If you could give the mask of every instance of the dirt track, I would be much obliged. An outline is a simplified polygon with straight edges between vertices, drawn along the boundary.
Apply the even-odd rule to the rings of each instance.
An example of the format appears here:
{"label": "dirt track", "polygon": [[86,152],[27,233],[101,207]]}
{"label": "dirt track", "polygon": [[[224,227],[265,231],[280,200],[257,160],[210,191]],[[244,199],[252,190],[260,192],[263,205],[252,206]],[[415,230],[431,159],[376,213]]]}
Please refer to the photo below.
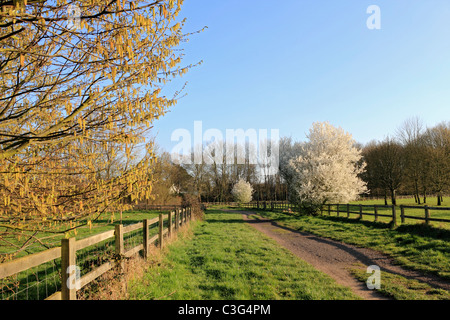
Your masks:
{"label": "dirt track", "polygon": [[[392,259],[376,251],[369,249],[356,247],[351,245],[302,232],[294,230],[281,226],[270,220],[262,218],[255,213],[246,211],[237,211],[243,214],[244,220],[256,229],[272,238],[284,247],[303,260],[309,263],[319,270],[327,274],[336,280],[340,284],[348,287],[352,289],[354,293],[366,300],[373,300],[388,299],[373,290],[369,290],[364,282],[359,281],[354,278],[349,271],[350,268],[360,268],[365,271],[369,265],[378,265],[381,270],[411,278],[427,283],[435,287],[450,290],[450,283],[444,283],[436,277],[424,275],[414,271],[404,269],[394,264]],[[251,215],[255,216],[257,219],[250,218]]]}

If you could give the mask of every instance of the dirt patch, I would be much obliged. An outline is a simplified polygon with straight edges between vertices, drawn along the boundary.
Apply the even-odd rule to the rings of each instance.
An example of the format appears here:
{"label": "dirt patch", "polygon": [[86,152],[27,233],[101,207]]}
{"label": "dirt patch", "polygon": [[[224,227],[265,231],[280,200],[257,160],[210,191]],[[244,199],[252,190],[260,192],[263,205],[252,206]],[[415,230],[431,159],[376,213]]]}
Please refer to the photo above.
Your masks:
{"label": "dirt patch", "polygon": [[431,275],[425,275],[415,271],[404,269],[394,263],[393,259],[376,251],[366,248],[362,248],[325,238],[291,229],[280,225],[268,219],[265,219],[252,212],[237,211],[243,215],[244,220],[256,229],[272,238],[281,245],[303,260],[309,263],[319,270],[327,274],[336,280],[340,284],[351,288],[355,294],[366,300],[386,300],[387,298],[373,290],[369,290],[365,284],[358,280],[351,274],[350,269],[359,269],[366,270],[368,266],[375,265],[379,266],[382,271],[400,275],[407,278],[424,282],[434,287],[450,290],[450,283],[444,282],[440,279]]}

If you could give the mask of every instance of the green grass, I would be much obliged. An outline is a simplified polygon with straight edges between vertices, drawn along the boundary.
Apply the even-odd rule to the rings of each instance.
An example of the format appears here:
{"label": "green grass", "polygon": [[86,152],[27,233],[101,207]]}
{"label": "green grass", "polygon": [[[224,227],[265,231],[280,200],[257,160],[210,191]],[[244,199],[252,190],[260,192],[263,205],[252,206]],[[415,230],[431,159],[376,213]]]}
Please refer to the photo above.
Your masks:
{"label": "green grass", "polygon": [[[381,288],[376,290],[386,296],[398,300],[450,300],[450,294],[448,291],[434,288],[426,284],[413,279],[408,279],[404,277],[384,271],[381,274]],[[361,269],[354,269],[350,271],[356,278],[363,282],[367,281],[367,273]]]}
{"label": "green grass", "polygon": [[191,236],[176,242],[169,246],[167,255],[147,271],[143,278],[130,282],[128,288],[129,298],[133,300],[144,299],[207,300],[245,300],[290,299],[294,300],[347,299],[358,299],[349,289],[339,285],[330,277],[316,270],[310,265],[296,257],[273,241],[244,222],[241,214],[225,213],[219,210],[208,210],[205,221],[196,223]]}

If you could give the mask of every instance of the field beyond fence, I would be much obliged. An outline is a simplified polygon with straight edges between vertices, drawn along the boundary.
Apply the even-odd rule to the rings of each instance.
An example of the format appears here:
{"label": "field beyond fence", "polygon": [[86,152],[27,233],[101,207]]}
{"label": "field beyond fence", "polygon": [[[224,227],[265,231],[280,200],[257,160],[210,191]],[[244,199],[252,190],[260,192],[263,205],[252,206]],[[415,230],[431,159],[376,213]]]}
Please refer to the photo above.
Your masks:
{"label": "field beyond fence", "polygon": [[78,291],[105,273],[114,268],[123,269],[124,260],[140,253],[147,258],[151,246],[163,247],[165,239],[178,231],[180,227],[192,220],[192,208],[187,208],[172,210],[167,214],[161,214],[153,219],[144,219],[142,222],[128,225],[119,224],[115,225],[115,229],[79,240],[75,238],[61,239],[61,246],[26,256],[0,264],[0,294],[2,300],[76,300]]}
{"label": "field beyond fence", "polygon": [[[446,229],[450,229],[450,207],[437,207],[425,205],[405,205],[401,204],[396,206],[392,205],[370,204],[361,204],[325,204],[320,211],[320,215],[353,218],[377,222],[387,223],[394,227],[403,224],[420,223]],[[230,202],[208,203],[206,205],[240,206],[244,208],[266,210],[275,210],[284,212],[288,214],[296,214],[301,212],[300,206],[284,201],[255,201],[245,204],[239,204],[235,202]]]}

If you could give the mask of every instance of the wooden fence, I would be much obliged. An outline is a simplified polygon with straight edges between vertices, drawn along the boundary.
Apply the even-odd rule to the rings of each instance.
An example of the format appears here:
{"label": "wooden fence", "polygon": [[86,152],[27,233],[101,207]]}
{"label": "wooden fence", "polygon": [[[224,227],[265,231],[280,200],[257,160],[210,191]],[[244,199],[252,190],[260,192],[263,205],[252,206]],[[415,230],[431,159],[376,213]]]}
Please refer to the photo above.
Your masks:
{"label": "wooden fence", "polygon": [[217,205],[224,206],[236,206],[240,205],[240,206],[248,208],[252,208],[265,209],[270,207],[277,208],[285,207],[290,206],[288,207],[293,208],[297,207],[293,204],[292,204],[287,201],[252,201],[252,202],[240,204],[237,202],[203,202],[202,204],[206,207]]}
{"label": "wooden fence", "polygon": [[[349,218],[351,214],[358,214],[361,220],[364,216],[374,216],[374,221],[377,222],[379,217],[386,217],[390,218],[392,226],[397,226],[399,217],[402,224],[406,224],[406,219],[422,220],[428,225],[432,222],[440,222],[449,223],[450,219],[436,218],[431,217],[430,211],[445,211],[450,214],[450,207],[430,207],[426,205],[422,206],[413,206],[401,205],[397,206],[391,205],[372,205],[350,204],[340,205],[342,204],[328,204],[322,207],[322,213],[327,211],[329,216],[333,211],[339,216],[344,213]],[[424,213],[421,215],[407,215],[407,209],[418,209]],[[389,214],[378,213],[380,209],[388,209]],[[353,207],[357,207],[359,211],[353,211]],[[399,208],[400,212],[397,212]]]}
{"label": "wooden fence", "polygon": [[[178,231],[180,227],[192,220],[192,208],[172,210],[167,214],[159,214],[159,216],[151,220],[147,219],[139,223],[128,225],[115,225],[115,229],[108,231],[86,238],[79,240],[75,238],[61,239],[61,246],[50,249],[0,264],[0,280],[13,276],[19,273],[56,259],[61,259],[60,270],[60,291],[55,292],[46,297],[46,300],[77,300],[76,292],[103,274],[117,266],[123,269],[124,263],[124,258],[129,258],[137,254],[142,250],[144,259],[148,257],[150,246],[156,244],[158,248],[162,248],[164,244],[164,239],[170,236]],[[104,263],[103,263],[81,277],[79,275],[81,271],[77,265],[77,252],[109,239],[113,239],[115,248],[113,256]],[[138,244],[129,248],[125,248],[124,241],[124,236],[137,230],[142,231],[142,237]],[[157,234],[151,237],[149,231],[152,226],[157,226],[158,230]]]}
{"label": "wooden fence", "polygon": [[[331,215],[332,212],[338,216],[350,218],[350,214],[357,214],[361,220],[365,216],[373,216],[375,222],[379,222],[379,217],[388,217],[392,226],[397,226],[399,221],[403,224],[406,224],[406,219],[421,220],[425,222],[428,226],[431,222],[437,222],[450,223],[450,207],[431,207],[426,205],[422,206],[413,206],[401,205],[397,206],[391,205],[373,205],[351,204],[327,204],[321,207],[321,214],[326,214]],[[258,201],[240,205],[246,208],[269,210],[281,210],[294,213],[300,211],[299,206],[290,203],[286,201]],[[449,219],[432,217],[430,211],[439,211],[449,213]],[[416,210],[415,215],[407,214],[412,209]],[[422,212],[418,214],[417,211]]]}
{"label": "wooden fence", "polygon": [[133,209],[138,210],[145,210],[149,211],[150,210],[163,212],[161,211],[174,211],[178,209],[182,209],[183,207],[180,205],[169,205],[155,204],[151,204],[141,203],[143,204],[138,204],[133,206]]}
{"label": "wooden fence", "polygon": [[249,208],[266,210],[270,209],[271,210],[288,210],[293,212],[297,212],[301,209],[298,206],[287,201],[252,201],[252,202],[241,204],[242,207]]}

